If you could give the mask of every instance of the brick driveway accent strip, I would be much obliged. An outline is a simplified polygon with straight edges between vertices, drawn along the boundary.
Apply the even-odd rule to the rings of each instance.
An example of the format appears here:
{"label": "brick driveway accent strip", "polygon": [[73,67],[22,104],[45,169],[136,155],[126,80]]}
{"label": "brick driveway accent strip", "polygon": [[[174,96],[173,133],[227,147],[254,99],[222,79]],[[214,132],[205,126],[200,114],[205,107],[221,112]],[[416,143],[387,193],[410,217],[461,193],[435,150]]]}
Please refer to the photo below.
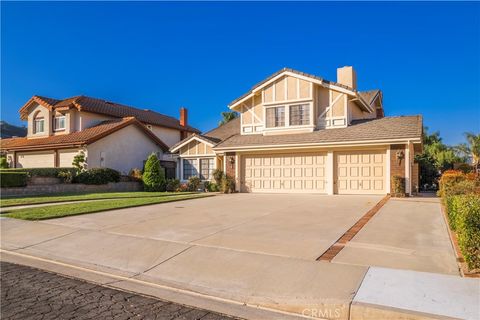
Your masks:
{"label": "brick driveway accent strip", "polygon": [[173,303],[113,289],[70,278],[33,268],[1,261],[0,265],[1,269],[1,311],[0,318],[5,320],[10,319],[174,319],[191,320],[195,319],[210,320],[234,319],[229,317],[208,311],[189,307]]}
{"label": "brick driveway accent strip", "polygon": [[353,239],[353,238],[368,222],[383,206],[391,197],[388,195],[381,200],[363,216],[346,232],[326,251],[322,255],[315,260],[320,261],[331,261],[344,247],[347,242]]}

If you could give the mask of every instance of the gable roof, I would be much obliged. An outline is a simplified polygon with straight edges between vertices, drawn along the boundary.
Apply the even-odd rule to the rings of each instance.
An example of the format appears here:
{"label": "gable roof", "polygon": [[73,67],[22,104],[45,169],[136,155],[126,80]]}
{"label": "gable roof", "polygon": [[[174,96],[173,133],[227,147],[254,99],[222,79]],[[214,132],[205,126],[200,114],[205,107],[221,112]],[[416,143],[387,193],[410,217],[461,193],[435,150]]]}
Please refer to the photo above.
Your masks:
{"label": "gable roof", "polygon": [[237,103],[245,99],[251,95],[255,91],[259,89],[270,81],[284,73],[288,73],[299,76],[309,78],[309,79],[326,86],[333,86],[340,90],[342,90],[351,95],[355,96],[360,101],[360,105],[368,110],[369,105],[363,98],[356,89],[339,83],[327,80],[321,77],[303,72],[293,69],[285,67],[269,76],[263,80],[253,86],[249,91],[238,98],[232,101],[228,106],[231,108]]}
{"label": "gable roof", "polygon": [[224,140],[240,132],[240,116],[230,121],[211,130],[204,134],[194,134],[180,141],[171,147],[170,150],[172,152],[176,152],[179,148],[193,140],[203,141],[212,146],[214,146]]}
{"label": "gable roof", "polygon": [[422,117],[418,115],[416,116],[386,117],[378,119],[362,120],[358,120],[352,121],[351,125],[345,128],[325,129],[306,133],[275,135],[245,135],[237,134],[220,143],[214,148],[215,150],[243,148],[249,147],[253,148],[258,147],[271,147],[307,145],[316,145],[355,142],[362,142],[383,140],[388,141],[406,139],[417,140],[421,141],[422,133]]}
{"label": "gable roof", "polygon": [[25,138],[27,137],[18,138],[0,139],[0,150],[22,150],[26,149],[30,150],[39,149],[45,149],[59,147],[79,146],[83,145],[90,144],[121,129],[131,125],[135,125],[141,130],[153,141],[165,151],[168,151],[168,146],[140,122],[133,117],[126,117],[126,118],[104,121],[97,125],[84,130],[67,134],[58,135],[41,138]]}
{"label": "gable roof", "polygon": [[77,96],[68,98],[61,100],[35,95],[19,110],[22,119],[26,119],[28,115],[28,109],[33,101],[51,110],[56,109],[62,109],[75,108],[80,111],[96,113],[119,118],[130,117],[134,117],[138,120],[145,123],[191,132],[200,133],[199,129],[189,126],[181,126],[178,119],[149,110],[144,110],[100,99],[84,96]]}
{"label": "gable roof", "polygon": [[371,104],[373,101],[381,91],[378,89],[373,89],[375,90],[361,91],[358,92],[361,97],[369,104]]}

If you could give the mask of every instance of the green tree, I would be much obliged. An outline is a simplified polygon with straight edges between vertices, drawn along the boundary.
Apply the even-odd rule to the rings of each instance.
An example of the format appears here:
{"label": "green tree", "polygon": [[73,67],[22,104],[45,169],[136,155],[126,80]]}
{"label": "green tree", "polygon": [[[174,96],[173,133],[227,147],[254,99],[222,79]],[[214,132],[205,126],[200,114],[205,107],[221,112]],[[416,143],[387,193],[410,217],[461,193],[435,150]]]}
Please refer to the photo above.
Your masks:
{"label": "green tree", "polygon": [[78,154],[74,156],[72,163],[72,166],[78,170],[76,171],[83,171],[85,168],[85,159],[86,161],[85,153],[82,149]]}
{"label": "green tree", "polygon": [[429,135],[427,126],[426,128],[425,126],[423,139],[424,149],[422,154],[416,156],[416,160],[420,166],[420,183],[422,186],[436,184],[439,177],[443,171],[453,168],[453,164],[462,160],[456,153],[454,148],[448,146],[443,143],[439,132],[430,133]]}
{"label": "green tree", "polygon": [[145,191],[159,191],[165,183],[165,176],[164,169],[160,167],[160,162],[154,152],[148,158],[145,164],[144,173],[143,171],[142,179]]}
{"label": "green tree", "polygon": [[226,111],[221,113],[222,117],[222,119],[219,123],[219,125],[222,125],[227,123],[230,121],[235,119],[239,116],[237,112],[233,111]]}
{"label": "green tree", "polygon": [[456,149],[460,156],[464,156],[465,160],[470,159],[473,166],[476,172],[478,171],[480,164],[480,134],[475,134],[471,132],[466,132],[465,135],[467,143],[463,143],[457,146]]}

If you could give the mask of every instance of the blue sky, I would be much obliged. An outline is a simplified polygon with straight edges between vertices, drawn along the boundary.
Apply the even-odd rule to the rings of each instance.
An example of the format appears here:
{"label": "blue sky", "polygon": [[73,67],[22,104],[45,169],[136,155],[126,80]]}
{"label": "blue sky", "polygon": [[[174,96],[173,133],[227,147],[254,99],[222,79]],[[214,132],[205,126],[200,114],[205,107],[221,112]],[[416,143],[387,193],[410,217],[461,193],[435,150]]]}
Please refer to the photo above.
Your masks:
{"label": "blue sky", "polygon": [[208,3],[124,2],[48,2],[44,3],[1,2],[1,118],[19,125],[18,109],[34,94],[59,98],[83,94],[177,116],[179,107],[184,106],[189,109],[189,123],[204,131],[215,127],[228,103],[244,93],[254,84],[283,67],[290,67],[335,81],[337,66],[352,65],[357,69],[359,90],[380,88],[383,92],[386,116],[423,114],[425,124],[431,131],[439,130],[446,143],[453,144],[463,141],[462,133],[466,131],[480,132],[480,3],[412,3],[353,3],[343,2],[331,3],[315,2],[293,3],[284,2],[242,3],[212,2]]}

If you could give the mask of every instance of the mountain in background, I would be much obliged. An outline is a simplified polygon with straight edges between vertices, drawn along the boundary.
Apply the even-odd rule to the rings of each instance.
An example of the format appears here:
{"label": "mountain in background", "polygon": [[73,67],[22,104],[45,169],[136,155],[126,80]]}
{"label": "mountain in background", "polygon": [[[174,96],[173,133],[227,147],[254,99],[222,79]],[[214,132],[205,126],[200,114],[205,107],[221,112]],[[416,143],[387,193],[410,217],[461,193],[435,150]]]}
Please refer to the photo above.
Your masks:
{"label": "mountain in background", "polygon": [[16,126],[8,123],[5,121],[0,121],[0,137],[3,138],[10,138],[14,136],[19,137],[23,137],[27,135],[27,128],[25,127]]}

